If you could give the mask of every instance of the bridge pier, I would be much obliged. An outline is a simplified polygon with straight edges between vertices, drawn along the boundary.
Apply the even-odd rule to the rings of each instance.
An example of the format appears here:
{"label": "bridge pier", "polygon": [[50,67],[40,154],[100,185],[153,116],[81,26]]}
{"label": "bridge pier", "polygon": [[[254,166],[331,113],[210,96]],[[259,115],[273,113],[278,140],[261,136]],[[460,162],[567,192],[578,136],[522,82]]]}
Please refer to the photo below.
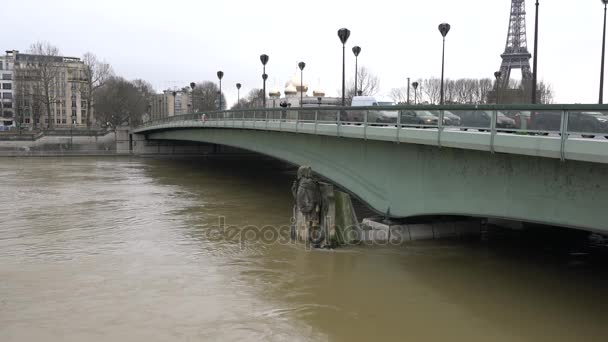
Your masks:
{"label": "bridge pier", "polygon": [[349,194],[336,190],[333,184],[318,181],[313,177],[311,167],[303,166],[298,169],[298,177],[291,189],[296,202],[293,208],[292,229],[292,238],[298,241],[302,241],[314,248],[333,248],[354,243],[360,241],[360,226]]}

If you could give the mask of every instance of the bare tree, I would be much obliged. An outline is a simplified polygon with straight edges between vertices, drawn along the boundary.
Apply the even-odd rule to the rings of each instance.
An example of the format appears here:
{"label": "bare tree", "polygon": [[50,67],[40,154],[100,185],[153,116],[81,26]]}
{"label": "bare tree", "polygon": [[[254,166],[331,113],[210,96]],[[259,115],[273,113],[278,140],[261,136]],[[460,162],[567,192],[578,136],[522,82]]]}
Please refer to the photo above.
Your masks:
{"label": "bare tree", "polygon": [[396,103],[407,103],[408,96],[407,95],[407,87],[401,87],[399,88],[392,88],[389,94],[389,97]]}
{"label": "bare tree", "polygon": [[[219,88],[216,83],[209,81],[205,81],[201,83],[197,83],[192,91],[192,95],[193,111],[208,111],[217,110],[219,105]],[[222,109],[226,109],[226,102],[224,94],[221,94],[222,98]]]}
{"label": "bare tree", "polygon": [[[379,92],[380,88],[380,81],[378,77],[374,74],[366,67],[362,65],[359,69],[357,73],[357,92],[361,92],[362,96],[371,96],[375,95]],[[354,84],[354,80],[349,80],[347,84],[351,84],[353,86],[347,86],[346,93],[347,103],[351,102],[353,97],[359,94],[355,94]],[[341,94],[341,89],[337,92]]]}
{"label": "bare tree", "polygon": [[149,99],[145,93],[136,85],[120,77],[111,77],[95,92],[94,103],[94,108],[99,119],[109,127],[116,130],[116,127],[126,124],[133,125],[139,124],[148,107]]}
{"label": "bare tree", "polygon": [[237,104],[233,105],[231,109],[242,109],[255,108],[259,108],[263,107],[263,89],[253,88],[255,89],[251,89],[245,98],[241,98]]}
{"label": "bare tree", "polygon": [[85,66],[84,70],[85,82],[84,86],[81,90],[81,94],[86,103],[86,121],[87,127],[91,127],[91,110],[93,107],[93,100],[95,92],[105,84],[109,78],[113,76],[113,72],[111,66],[107,63],[98,60],[94,54],[87,52],[84,55],[82,60]]}
{"label": "bare tree", "polygon": [[428,100],[430,104],[438,104],[440,101],[440,96],[441,80],[437,78],[429,78],[431,79],[426,79],[420,82],[418,86],[422,88],[421,92],[426,94]]}
{"label": "bare tree", "polygon": [[59,56],[59,52],[58,48],[45,41],[40,41],[31,45],[28,51],[31,55],[25,66],[22,66],[23,70],[27,75],[26,77],[31,84],[29,88],[31,97],[35,103],[32,107],[44,108],[47,115],[47,128],[51,128],[53,124],[51,117],[51,106],[60,102],[61,98],[60,88],[64,86],[62,78],[60,79],[63,59]]}

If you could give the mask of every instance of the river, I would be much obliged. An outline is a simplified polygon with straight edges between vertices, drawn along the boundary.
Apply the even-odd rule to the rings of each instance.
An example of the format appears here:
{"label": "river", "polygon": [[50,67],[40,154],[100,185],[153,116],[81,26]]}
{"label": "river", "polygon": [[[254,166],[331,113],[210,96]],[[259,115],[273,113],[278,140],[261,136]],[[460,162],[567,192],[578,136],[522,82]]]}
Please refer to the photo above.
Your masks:
{"label": "river", "polygon": [[520,235],[492,236],[479,239],[420,242],[399,246],[359,246],[330,251],[312,251],[277,237],[269,227],[287,227],[290,218],[292,169],[279,163],[263,160],[106,158],[3,158],[0,167],[0,341],[418,341],[608,341],[608,272],[605,255],[578,253],[579,246],[559,246],[536,237],[533,243],[523,243]]}

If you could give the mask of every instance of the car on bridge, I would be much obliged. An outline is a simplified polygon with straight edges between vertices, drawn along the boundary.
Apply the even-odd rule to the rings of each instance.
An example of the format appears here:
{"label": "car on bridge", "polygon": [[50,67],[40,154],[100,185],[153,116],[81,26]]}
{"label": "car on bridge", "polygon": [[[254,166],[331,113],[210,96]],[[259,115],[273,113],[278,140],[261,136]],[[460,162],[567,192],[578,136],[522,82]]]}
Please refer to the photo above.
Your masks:
{"label": "car on bridge", "polygon": [[[608,139],[608,117],[605,113],[599,112],[569,112],[569,118],[567,127],[569,132],[576,132],[581,133],[582,137],[589,138],[593,138],[597,135],[603,135]],[[548,135],[550,131],[559,132],[561,129],[562,111],[544,111],[540,112],[533,112],[530,121],[530,129],[539,131],[543,135]]]}
{"label": "car on bridge", "polygon": [[[352,98],[351,107],[386,107],[395,106],[394,101],[380,99],[373,96],[356,96]],[[374,123],[397,123],[397,119],[398,111],[386,110],[369,110],[367,114],[367,122]],[[365,113],[363,111],[351,110],[346,115],[346,120],[342,119],[342,121],[363,122]]]}
{"label": "car on bridge", "polygon": [[[461,118],[457,115],[449,111],[444,110],[443,113],[443,124],[447,126],[460,126],[461,124]],[[434,110],[429,112],[438,117],[439,117],[440,113],[440,111],[436,110]]]}
{"label": "car on bridge", "polygon": [[426,126],[437,126],[439,120],[438,117],[429,111],[419,110],[405,110],[401,112],[401,124],[407,125]]}
{"label": "car on bridge", "polygon": [[[491,128],[491,124],[493,112],[491,111],[460,111],[459,113],[461,120],[461,126],[467,127],[462,130],[466,130],[469,128],[476,128],[480,131],[484,131]],[[517,129],[517,126],[515,120],[506,116],[506,115],[498,110],[496,120],[496,129]]]}

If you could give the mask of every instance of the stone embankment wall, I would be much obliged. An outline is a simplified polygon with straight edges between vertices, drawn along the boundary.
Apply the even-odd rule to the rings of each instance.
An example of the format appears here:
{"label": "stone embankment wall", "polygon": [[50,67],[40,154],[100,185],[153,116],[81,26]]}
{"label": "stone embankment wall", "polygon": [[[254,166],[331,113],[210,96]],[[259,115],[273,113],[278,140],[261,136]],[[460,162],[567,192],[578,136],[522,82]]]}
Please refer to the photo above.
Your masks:
{"label": "stone embankment wall", "polygon": [[25,132],[21,134],[0,134],[0,156],[5,156],[70,155],[70,154],[79,155],[116,154],[116,140],[114,132],[88,132],[78,131],[74,132],[66,131],[51,131],[47,132],[36,132],[38,133]]}

